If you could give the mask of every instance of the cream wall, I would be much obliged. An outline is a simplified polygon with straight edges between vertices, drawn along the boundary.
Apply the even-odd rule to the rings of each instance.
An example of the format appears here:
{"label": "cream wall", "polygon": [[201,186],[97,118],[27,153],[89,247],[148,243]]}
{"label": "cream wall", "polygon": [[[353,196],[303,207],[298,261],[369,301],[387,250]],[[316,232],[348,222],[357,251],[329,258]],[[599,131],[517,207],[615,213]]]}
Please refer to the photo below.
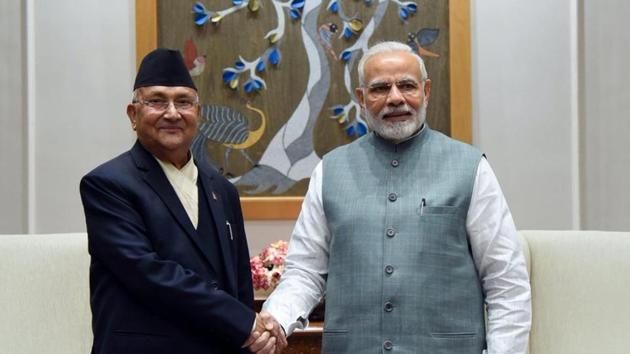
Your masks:
{"label": "cream wall", "polygon": [[[624,25],[630,11],[625,0],[581,4],[581,0],[527,1],[484,0],[471,2],[472,26],[472,66],[474,101],[474,143],[487,153],[511,206],[518,227],[522,229],[564,229],[581,228],[630,230],[630,187],[625,180],[630,173],[628,150],[628,71],[623,63],[630,62],[630,43]],[[80,177],[90,169],[128,148],[133,140],[124,112],[134,74],[134,9],[132,1],[103,2],[90,0],[79,3],[68,0],[4,0],[0,8],[0,71],[2,78],[0,89],[0,165],[3,175],[0,185],[0,233],[82,231],[85,227],[77,188]],[[257,251],[266,243],[279,238],[288,238],[293,221],[247,222],[251,249]]]}

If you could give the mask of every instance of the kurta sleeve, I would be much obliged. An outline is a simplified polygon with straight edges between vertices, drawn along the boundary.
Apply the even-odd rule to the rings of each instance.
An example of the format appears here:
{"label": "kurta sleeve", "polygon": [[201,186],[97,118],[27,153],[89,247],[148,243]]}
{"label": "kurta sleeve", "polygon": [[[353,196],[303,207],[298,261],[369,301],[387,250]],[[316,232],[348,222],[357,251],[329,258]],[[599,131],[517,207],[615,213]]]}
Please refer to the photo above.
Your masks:
{"label": "kurta sleeve", "polygon": [[263,305],[263,309],[271,313],[280,323],[289,336],[295,328],[304,328],[308,323],[307,319],[309,314],[322,298],[325,284],[325,277],[328,272],[328,265],[330,234],[323,208],[322,197],[322,174],[323,166],[321,161],[316,167],[310,181],[309,187],[303,203],[301,211],[289,243],[288,253],[285,262],[285,270],[277,287]]}
{"label": "kurta sleeve", "polygon": [[477,268],[484,293],[487,306],[488,325],[487,334],[488,354],[526,354],[531,323],[531,292],[525,258],[519,242],[512,216],[495,175],[484,157],[479,164],[466,223],[474,261]]}

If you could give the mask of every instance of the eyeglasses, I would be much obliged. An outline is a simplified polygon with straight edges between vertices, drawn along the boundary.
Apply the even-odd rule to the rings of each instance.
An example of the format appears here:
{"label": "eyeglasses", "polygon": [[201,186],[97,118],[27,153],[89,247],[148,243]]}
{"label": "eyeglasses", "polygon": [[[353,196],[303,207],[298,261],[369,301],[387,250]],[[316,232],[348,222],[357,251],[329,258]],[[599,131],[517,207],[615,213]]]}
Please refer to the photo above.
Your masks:
{"label": "eyeglasses", "polygon": [[415,97],[419,96],[421,89],[421,84],[414,80],[408,79],[404,79],[394,82],[396,83],[383,82],[379,82],[371,85],[367,87],[367,96],[372,99],[376,100],[385,98],[389,96],[391,92],[392,87],[395,85],[397,89],[403,96],[408,97]]}
{"label": "eyeglasses", "polygon": [[181,112],[190,110],[198,104],[198,100],[194,100],[185,98],[178,99],[171,101],[159,98],[154,99],[140,100],[133,100],[132,103],[139,103],[144,105],[156,111],[164,111],[168,109],[172,102],[177,111]]}

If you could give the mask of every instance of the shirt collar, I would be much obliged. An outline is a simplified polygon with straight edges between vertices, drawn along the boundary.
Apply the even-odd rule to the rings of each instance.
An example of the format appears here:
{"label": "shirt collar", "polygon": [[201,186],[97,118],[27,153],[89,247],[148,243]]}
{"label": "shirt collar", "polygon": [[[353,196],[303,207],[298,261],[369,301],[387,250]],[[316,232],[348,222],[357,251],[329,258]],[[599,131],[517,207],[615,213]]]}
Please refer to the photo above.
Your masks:
{"label": "shirt collar", "polygon": [[163,161],[153,155],[164,171],[168,175],[176,174],[180,174],[187,178],[188,180],[196,182],[198,175],[198,170],[196,166],[192,157],[192,151],[188,161],[181,169],[177,169],[172,163]]}

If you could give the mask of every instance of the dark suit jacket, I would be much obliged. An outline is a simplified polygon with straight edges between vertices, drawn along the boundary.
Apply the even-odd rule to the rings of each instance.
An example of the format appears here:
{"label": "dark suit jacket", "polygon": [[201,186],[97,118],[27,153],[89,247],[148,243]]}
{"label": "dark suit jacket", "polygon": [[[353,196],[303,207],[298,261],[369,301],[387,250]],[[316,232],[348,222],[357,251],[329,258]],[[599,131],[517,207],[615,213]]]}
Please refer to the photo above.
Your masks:
{"label": "dark suit jacket", "polygon": [[[91,256],[90,281],[94,339],[92,354],[123,353],[241,353],[240,346],[249,336],[255,317],[248,249],[237,191],[230,182],[208,168],[198,166],[199,174],[198,181],[206,192],[206,196],[199,194],[199,204],[207,198],[216,233],[213,237],[223,259],[212,259],[208,245],[202,244],[182,205],[160,166],[151,154],[137,142],[131,150],[99,166],[82,179],[80,189],[86,218],[89,252]],[[223,262],[224,275],[219,276],[212,265],[216,261]],[[232,238],[225,222],[231,223]]]}

